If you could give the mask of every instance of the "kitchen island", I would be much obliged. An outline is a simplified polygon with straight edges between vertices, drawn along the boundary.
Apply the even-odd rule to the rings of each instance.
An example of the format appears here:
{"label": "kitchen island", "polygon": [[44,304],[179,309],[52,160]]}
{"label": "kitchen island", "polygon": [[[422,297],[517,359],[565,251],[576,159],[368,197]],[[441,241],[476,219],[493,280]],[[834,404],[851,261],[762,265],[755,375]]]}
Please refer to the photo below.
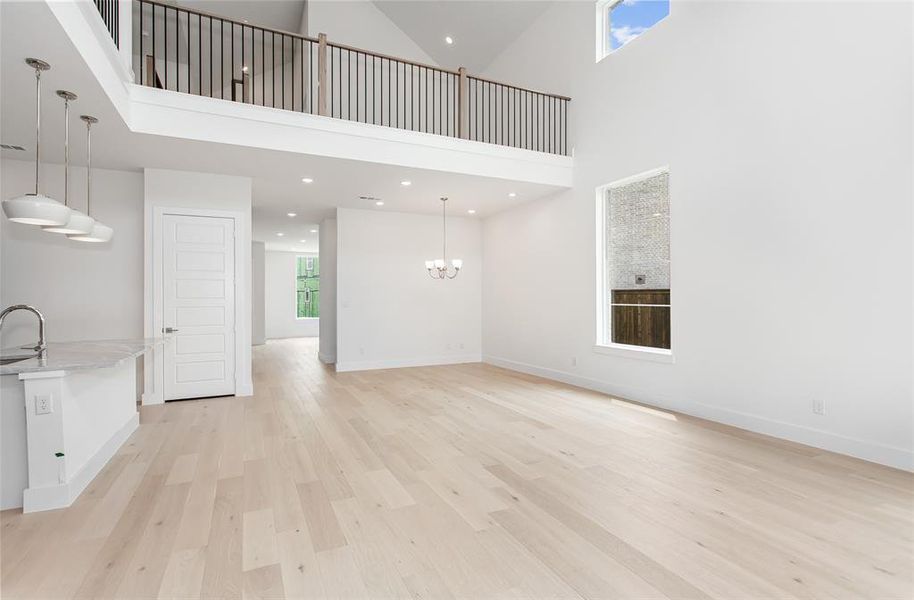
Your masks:
{"label": "kitchen island", "polygon": [[24,513],[65,507],[71,505],[138,426],[136,359],[165,341],[158,339],[133,339],[55,343],[48,343],[45,353],[18,359],[23,350],[4,350],[7,364],[0,365],[0,497],[0,509],[23,507]]}

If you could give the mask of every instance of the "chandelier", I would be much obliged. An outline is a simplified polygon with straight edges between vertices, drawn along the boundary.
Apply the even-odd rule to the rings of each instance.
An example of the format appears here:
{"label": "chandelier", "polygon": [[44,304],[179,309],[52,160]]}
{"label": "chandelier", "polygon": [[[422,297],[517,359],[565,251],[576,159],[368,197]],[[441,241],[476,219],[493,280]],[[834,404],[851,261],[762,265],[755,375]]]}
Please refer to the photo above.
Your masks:
{"label": "chandelier", "polygon": [[[443,237],[443,246],[442,257],[438,259],[425,261],[425,266],[430,277],[434,279],[453,279],[458,275],[462,265],[462,259],[452,259],[448,266],[446,255],[447,236],[446,223],[446,207],[447,197],[442,197],[442,215]],[[451,267],[454,269],[451,273]]]}

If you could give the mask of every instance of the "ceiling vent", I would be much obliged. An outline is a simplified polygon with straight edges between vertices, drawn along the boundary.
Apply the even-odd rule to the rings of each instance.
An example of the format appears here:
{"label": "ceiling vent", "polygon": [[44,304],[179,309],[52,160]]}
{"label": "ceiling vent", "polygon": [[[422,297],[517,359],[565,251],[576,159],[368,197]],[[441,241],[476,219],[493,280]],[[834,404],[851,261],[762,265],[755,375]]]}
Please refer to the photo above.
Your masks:
{"label": "ceiling vent", "polygon": [[0,144],[0,148],[7,150],[24,151],[25,151],[25,148],[19,145],[8,144],[2,143],[4,144]]}

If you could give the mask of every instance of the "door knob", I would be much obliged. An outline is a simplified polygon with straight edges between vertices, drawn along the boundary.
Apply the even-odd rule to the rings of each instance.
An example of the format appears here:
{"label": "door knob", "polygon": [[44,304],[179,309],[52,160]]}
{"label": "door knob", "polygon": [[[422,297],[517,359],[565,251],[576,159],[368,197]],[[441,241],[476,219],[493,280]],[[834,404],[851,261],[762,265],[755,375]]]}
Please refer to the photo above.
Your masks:
{"label": "door knob", "polygon": [[175,333],[179,331],[177,328],[167,327],[163,329],[164,333]]}

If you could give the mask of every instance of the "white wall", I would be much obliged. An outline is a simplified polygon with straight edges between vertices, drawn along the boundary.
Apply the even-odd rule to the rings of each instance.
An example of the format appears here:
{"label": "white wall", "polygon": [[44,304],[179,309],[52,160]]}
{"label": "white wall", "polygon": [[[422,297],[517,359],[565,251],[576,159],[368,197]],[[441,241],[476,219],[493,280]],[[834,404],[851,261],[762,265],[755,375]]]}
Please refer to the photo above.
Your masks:
{"label": "white wall", "polygon": [[259,345],[264,344],[266,339],[265,328],[265,243],[254,241],[252,245],[252,345]]}
{"label": "white wall", "polygon": [[[313,253],[301,253],[281,251],[267,251],[265,261],[265,296],[266,338],[271,339],[298,337],[317,337],[319,333],[319,319],[314,318],[296,319],[296,257],[301,256],[318,256]],[[323,269],[321,269],[321,279],[323,279]]]}
{"label": "white wall", "polygon": [[317,37],[321,33],[327,34],[329,41],[348,45],[378,53],[408,59],[430,65],[438,64],[369,0],[353,0],[349,1],[329,0],[309,0],[307,7],[307,24],[311,37]]}
{"label": "white wall", "polygon": [[319,241],[319,253],[321,261],[321,269],[320,322],[319,357],[322,362],[332,364],[336,362],[337,350],[337,257],[338,250],[337,223],[335,218],[324,219],[320,226]]}
{"label": "white wall", "polygon": [[[0,303],[2,307],[20,303],[33,304],[46,315],[47,339],[52,342],[143,337],[142,305],[143,226],[142,221],[143,186],[141,173],[93,169],[93,191],[92,214],[114,229],[113,241],[104,245],[70,241],[64,235],[47,233],[36,227],[14,223],[0,216],[2,271],[0,277]],[[34,190],[34,162],[4,159],[0,163],[0,196],[5,199]],[[37,340],[35,317],[22,311],[9,316],[2,327],[2,347],[8,347]],[[63,167],[59,165],[44,165],[42,171],[42,191],[63,201]],[[77,209],[84,210],[86,194],[85,168],[70,167],[70,203]]]}
{"label": "white wall", "polygon": [[338,209],[337,316],[337,371],[479,361],[481,351],[481,276],[482,262],[481,227],[478,219],[448,218],[449,257],[464,259],[464,269],[455,280],[431,280],[424,267],[424,260],[441,257],[441,217],[369,210]]}
{"label": "white wall", "polygon": [[[912,415],[912,6],[908,3],[857,3],[674,2],[670,18],[596,65],[593,2],[555,3],[492,67],[487,75],[531,86],[547,85],[572,96],[571,122],[575,149],[575,185],[571,191],[497,215],[485,221],[484,346],[485,360],[747,428],[901,467],[913,468]],[[595,187],[662,165],[670,165],[672,286],[672,338],[674,365],[595,353]],[[825,416],[812,414],[813,398],[825,401]]]}
{"label": "white wall", "polygon": [[[157,207],[241,212],[240,223],[236,223],[235,236],[241,236],[242,255],[235,258],[241,269],[236,272],[236,280],[241,279],[242,292],[236,295],[236,313],[241,315],[240,327],[236,327],[237,356],[236,381],[236,395],[249,395],[253,393],[251,374],[252,297],[251,178],[243,177],[147,168],[143,172],[144,192],[145,243],[144,280],[144,331],[147,337],[161,335],[154,329],[154,314],[152,270],[153,266],[153,214]],[[154,354],[148,355],[145,380],[144,403],[155,403],[163,401],[161,394],[155,383],[154,365],[160,364],[161,348],[157,348]]]}

